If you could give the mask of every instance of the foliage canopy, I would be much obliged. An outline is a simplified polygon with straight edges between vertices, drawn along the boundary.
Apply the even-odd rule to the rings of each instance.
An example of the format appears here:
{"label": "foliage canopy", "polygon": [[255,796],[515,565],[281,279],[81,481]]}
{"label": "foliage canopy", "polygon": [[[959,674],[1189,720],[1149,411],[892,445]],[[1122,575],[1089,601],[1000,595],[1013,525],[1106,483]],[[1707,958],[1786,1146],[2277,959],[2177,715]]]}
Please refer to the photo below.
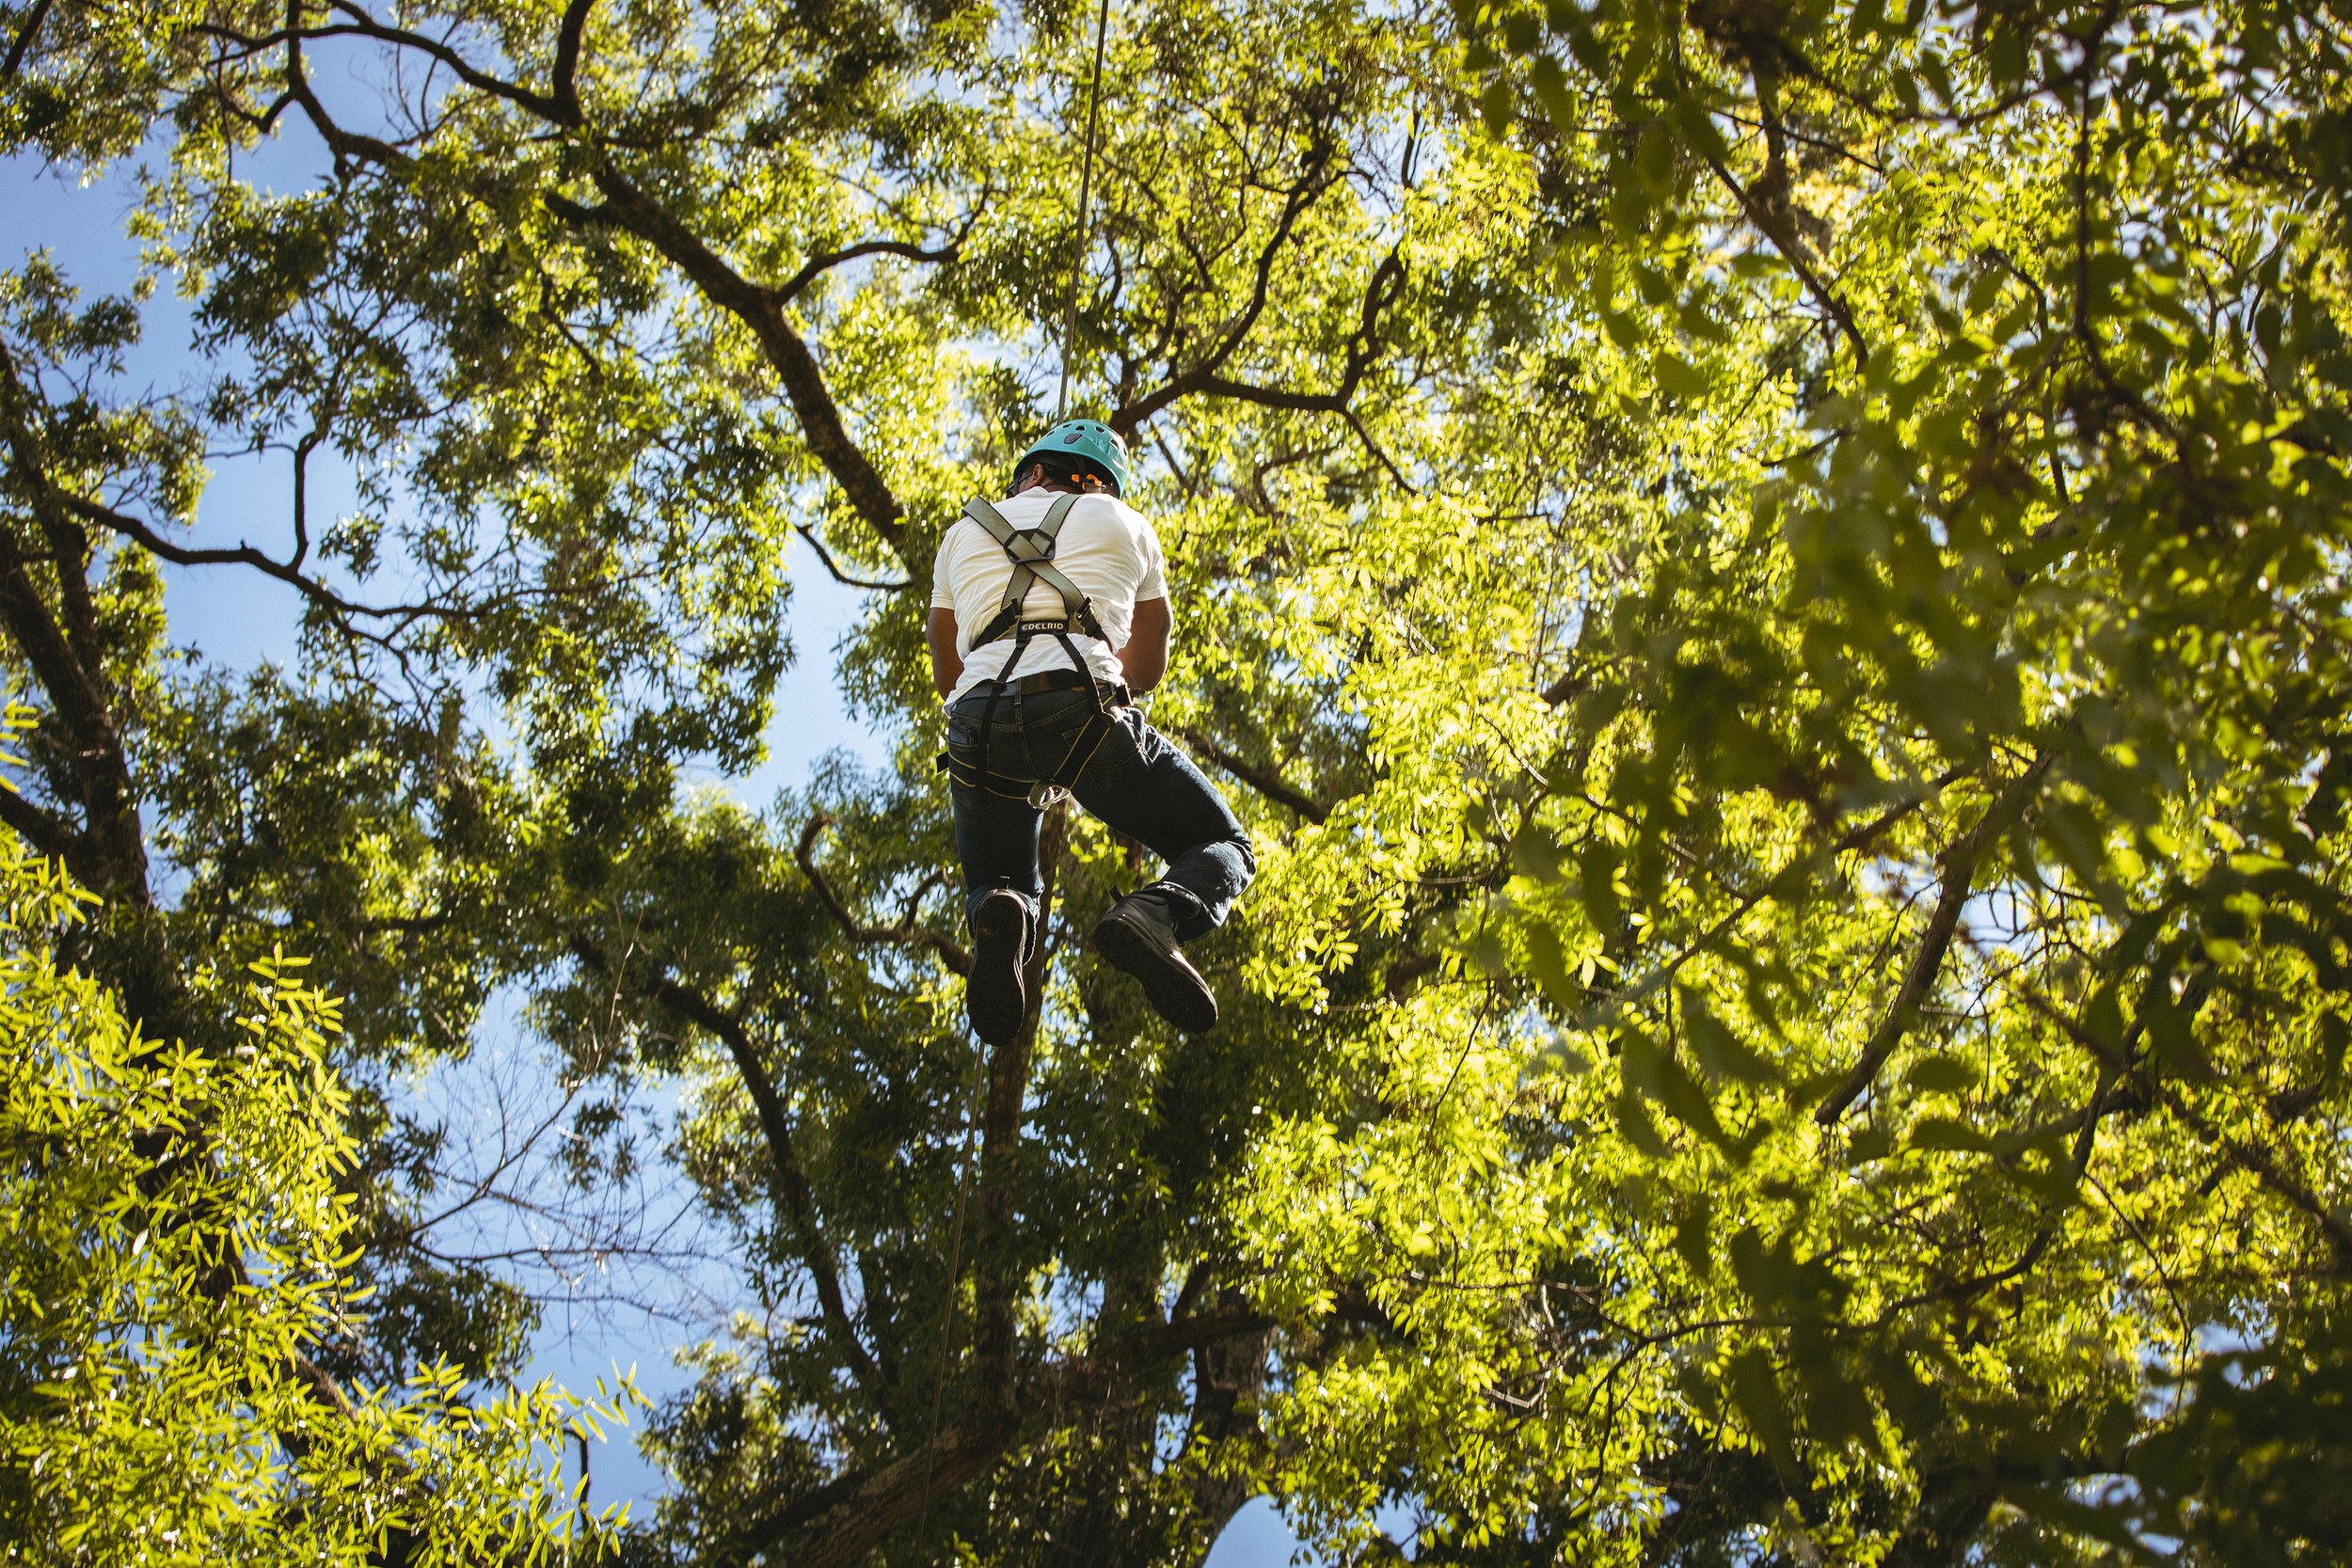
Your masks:
{"label": "foliage canopy", "polygon": [[596,1412],[543,1386],[481,1403],[464,1399],[464,1375],[447,1364],[422,1368],[404,1389],[337,1390],[310,1356],[320,1342],[350,1335],[366,1304],[349,1273],[352,1196],[336,1189],[356,1147],[341,1122],[349,1101],[323,1059],[338,1009],[281,955],[255,962],[232,1049],[220,1055],[144,1041],[99,983],[56,966],[55,942],[90,898],[9,836],[0,847],[0,1196],[10,1220],[0,1253],[0,1527],[8,1560],[155,1563],[294,1559],[323,1563],[550,1561],[574,1533],[548,1493],[545,1471],[569,1435],[596,1431]]}
{"label": "foliage canopy", "polygon": [[[1062,346],[1091,16],[1045,3],[208,5],[10,2],[0,136],[72,172],[149,156],[137,232],[192,305],[201,385],[132,398],[107,373],[140,328],[136,301],[83,303],[40,256],[6,281],[0,612],[11,689],[41,715],[11,826],[107,901],[64,955],[118,989],[142,1033],[218,1060],[234,1045],[195,1002],[275,944],[316,955],[350,1064],[392,1073],[464,1057],[498,989],[524,987],[568,1085],[684,1084],[674,1157],[741,1259],[745,1308],[650,1434],[677,1488],[627,1551],[706,1561],[1196,1561],[1241,1499],[1270,1490],[1317,1542],[1377,1561],[1376,1504],[1411,1511],[1420,1562],[2340,1560],[2344,1550],[2347,1073],[2347,224],[2352,21],[2340,4],[1425,5],[1147,2],[1115,16],[1104,81],[1100,214]],[[1080,938],[1138,862],[1091,822],[1055,816],[1043,1006],[1017,1045],[977,1054],[957,1034],[961,949],[919,592],[940,531],[1041,424],[1058,352],[1085,411],[1128,435],[1170,556],[1180,658],[1152,718],[1230,778],[1263,853],[1245,917],[1201,952],[1229,1003],[1216,1035],[1173,1037]],[[427,1173],[431,1137],[370,1091],[349,1108],[370,1275],[410,1300],[334,1376],[443,1353],[479,1377],[513,1367],[525,1309],[516,1281],[439,1261],[393,1171]],[[759,816],[687,786],[692,766],[750,767],[787,663],[792,541],[868,595],[839,678],[894,748],[885,770],[831,765]],[[302,596],[302,667],[235,680],[170,646],[162,566],[265,572]],[[208,452],[276,453],[294,482],[275,542],[224,548],[189,535]],[[572,1129],[578,1180],[626,1179],[609,1101],[582,1100]],[[275,195],[239,174],[246,149],[301,137],[319,182]],[[359,476],[359,511],[322,524],[305,497],[326,463]],[[358,58],[374,94],[333,89],[327,59]]]}

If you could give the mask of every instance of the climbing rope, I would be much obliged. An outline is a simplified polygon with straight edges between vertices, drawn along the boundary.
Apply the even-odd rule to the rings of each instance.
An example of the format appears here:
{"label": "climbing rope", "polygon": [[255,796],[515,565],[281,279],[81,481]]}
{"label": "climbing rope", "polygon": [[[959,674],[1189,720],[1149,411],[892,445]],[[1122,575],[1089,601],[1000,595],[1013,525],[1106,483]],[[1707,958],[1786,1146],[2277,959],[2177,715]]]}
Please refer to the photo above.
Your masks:
{"label": "climbing rope", "polygon": [[1078,285],[1087,247],[1091,173],[1094,157],[1099,109],[1099,90],[1104,55],[1108,0],[1101,0],[1089,97],[1089,104],[1080,198],[1077,212],[1077,233],[1066,294],[1065,325],[1061,343],[1060,378],[1055,420],[1058,423],[1066,414],[1072,344],[1074,333]]}
{"label": "climbing rope", "polygon": [[[986,1093],[986,1048],[975,1037],[976,1071],[961,1155],[934,1387],[934,1396],[916,1537],[918,1558],[926,1542],[936,1442],[944,1412],[944,1394],[960,1287],[961,1257],[972,1166],[974,1138]],[[1074,330],[1078,284],[1086,253],[1092,168],[1099,118],[1100,82],[1105,52],[1108,0],[1101,0],[1089,93],[1089,116],[1077,219],[1077,233],[1067,289],[1056,418],[1058,423],[1066,413],[1071,345]]]}

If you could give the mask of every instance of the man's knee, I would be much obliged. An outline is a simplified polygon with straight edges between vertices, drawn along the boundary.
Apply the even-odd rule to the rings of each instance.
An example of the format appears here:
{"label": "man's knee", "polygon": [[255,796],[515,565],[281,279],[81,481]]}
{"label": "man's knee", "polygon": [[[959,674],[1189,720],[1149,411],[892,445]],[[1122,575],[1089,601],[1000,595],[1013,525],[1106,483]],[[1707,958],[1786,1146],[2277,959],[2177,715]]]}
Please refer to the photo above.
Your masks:
{"label": "man's knee", "polygon": [[1247,832],[1237,826],[1223,840],[1232,857],[1238,880],[1244,888],[1253,879],[1257,869],[1257,861],[1253,843]]}

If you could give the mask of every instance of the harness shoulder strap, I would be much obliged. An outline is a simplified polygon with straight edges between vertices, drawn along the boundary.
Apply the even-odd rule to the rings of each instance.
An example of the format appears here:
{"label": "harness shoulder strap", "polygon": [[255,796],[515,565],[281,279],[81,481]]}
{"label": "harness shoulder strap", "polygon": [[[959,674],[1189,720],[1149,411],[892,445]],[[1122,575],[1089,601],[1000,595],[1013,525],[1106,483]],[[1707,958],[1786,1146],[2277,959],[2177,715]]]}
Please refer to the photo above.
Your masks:
{"label": "harness shoulder strap", "polygon": [[1057,497],[1050,505],[1045,516],[1034,531],[1042,534],[1050,541],[1057,540],[1058,533],[1080,497],[1074,494],[1064,494]]}
{"label": "harness shoulder strap", "polygon": [[967,502],[963,515],[977,524],[1002,546],[1009,545],[1015,531],[988,499],[982,497],[975,497]]}
{"label": "harness shoulder strap", "polygon": [[999,610],[971,641],[972,648],[995,641],[1021,623],[1023,607],[1033,585],[1041,580],[1055,591],[1063,602],[1059,626],[1074,626],[1086,635],[1106,642],[1087,595],[1065,575],[1050,563],[1062,529],[1080,496],[1066,494],[1056,497],[1039,526],[1028,530],[1016,530],[987,499],[974,497],[963,515],[983,528],[998,544],[1013,565]]}

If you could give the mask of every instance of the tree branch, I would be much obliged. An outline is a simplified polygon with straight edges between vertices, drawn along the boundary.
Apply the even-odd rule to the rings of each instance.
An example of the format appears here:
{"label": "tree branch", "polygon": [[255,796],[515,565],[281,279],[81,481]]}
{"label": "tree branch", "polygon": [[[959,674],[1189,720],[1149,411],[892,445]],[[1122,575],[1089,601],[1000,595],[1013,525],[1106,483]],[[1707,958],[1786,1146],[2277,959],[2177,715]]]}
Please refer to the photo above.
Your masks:
{"label": "tree branch", "polygon": [[1318,143],[1309,153],[1297,182],[1289,189],[1274,232],[1261,251],[1254,266],[1252,294],[1220,341],[1189,369],[1140,402],[1119,410],[1108,422],[1129,436],[1153,414],[1220,379],[1218,372],[1247,339],[1267,302],[1275,262],[1299,219],[1330,185],[1323,172],[1333,151],[1327,144]]}
{"label": "tree branch", "polygon": [[874,581],[850,577],[842,570],[815,531],[805,525],[796,524],[794,529],[810,546],[833,578],[843,585],[869,591],[904,592],[915,586],[912,579],[896,582]]}
{"label": "tree branch", "polygon": [[430,37],[377,22],[369,12],[346,0],[326,0],[329,8],[352,20],[346,23],[316,26],[303,26],[291,9],[289,24],[266,35],[253,36],[214,24],[198,24],[191,31],[230,41],[247,54],[258,54],[278,45],[338,37],[358,37],[421,53],[445,67],[469,87],[524,108],[542,119],[567,124],[559,101],[483,71],[468,63],[454,49]]}
{"label": "tree branch", "polygon": [[963,230],[948,243],[935,250],[926,250],[914,244],[895,241],[868,241],[814,257],[787,281],[771,292],[778,304],[789,303],[824,273],[840,264],[870,255],[892,255],[927,263],[954,261],[961,254],[961,243],[971,225],[968,220]]}
{"label": "tree branch", "polygon": [[0,80],[12,80],[16,77],[24,57],[52,8],[52,0],[39,0],[12,42],[4,63],[0,63]]}
{"label": "tree branch", "polygon": [[1070,1359],[1043,1372],[1021,1391],[1020,1404],[946,1426],[935,1437],[873,1472],[849,1471],[755,1522],[739,1539],[749,1552],[771,1551],[804,1527],[818,1526],[788,1553],[794,1568],[830,1568],[855,1563],[920,1507],[925,1497],[954,1490],[982,1474],[1007,1448],[1039,1433],[1040,1418],[1096,1396],[1117,1380],[1201,1347],[1272,1329],[1276,1320],[1245,1308],[1232,1308],[1155,1324],[1115,1338],[1087,1356]]}
{"label": "tree branch", "polygon": [[[379,138],[347,131],[333,119],[309,84],[301,52],[301,38],[298,31],[286,38],[285,96],[296,103],[335,156],[339,177],[347,159],[358,158],[389,169],[407,170],[413,168],[415,160]],[[298,24],[300,0],[289,0],[289,21]],[[278,108],[274,104],[269,117],[274,119]]]}
{"label": "tree branch", "polygon": [[[1183,397],[1197,394],[1293,412],[1349,415],[1355,433],[1402,486],[1405,483],[1397,467],[1353,419],[1350,405],[1358,386],[1380,356],[1379,321],[1402,292],[1406,275],[1400,249],[1392,248],[1377,266],[1367,285],[1358,325],[1348,340],[1338,387],[1331,391],[1316,393],[1254,386],[1224,376],[1218,371],[1240,342],[1234,337],[1219,351],[1145,399],[1116,412],[1108,421],[1130,435],[1146,420]],[[1288,232],[1289,215],[1278,239]],[[1245,318],[1254,323],[1255,308]]]}
{"label": "tree branch", "polygon": [[1713,154],[1700,149],[1700,156],[1719,182],[1735,197],[1746,216],[1771,242],[1796,273],[1807,290],[1843,331],[1852,345],[1858,369],[1867,361],[1869,350],[1847,305],[1820,277],[1809,260],[1809,250],[1781,215],[1768,212]]}
{"label": "tree branch", "polygon": [[[2221,1149],[2230,1161],[2251,1172],[2259,1181],[2313,1221],[2328,1243],[2340,1271],[2352,1275],[2352,1227],[2297,1177],[2284,1169],[2268,1149],[2256,1143],[2225,1132],[2187,1103],[2173,1086],[2157,1075],[2120,1059],[2115,1048],[2101,1040],[2053,1002],[2030,987],[2019,986],[2016,993],[2113,1071],[2130,1071],[2205,1145]],[[2184,1014],[2193,1018],[2204,1001],[2204,989],[2194,982],[2178,1002]]]}
{"label": "tree branch", "polygon": [[657,965],[642,960],[650,976],[635,981],[602,945],[584,936],[575,936],[569,943],[574,954],[592,969],[638,992],[717,1038],[728,1051],[754,1105],[770,1152],[773,1198],[782,1227],[798,1242],[802,1261],[809,1271],[829,1332],[860,1385],[877,1398],[887,1391],[886,1380],[856,1335],[845,1307],[834,1262],[820,1235],[811,1191],[795,1155],[787,1112],[756,1047],[740,1020],[723,1011],[698,992],[675,981]]}
{"label": "tree branch", "polygon": [[812,352],[787,321],[778,293],[748,279],[708,247],[670,211],[610,167],[597,169],[594,180],[605,201],[591,208],[552,192],[544,198],[550,210],[569,222],[619,228],[646,242],[679,269],[706,298],[750,326],[781,381],[808,447],[833,476],[856,512],[903,560],[907,545],[902,518],[904,508],[848,432]]}
{"label": "tree branch", "polygon": [[[927,1442],[867,1476],[841,1478],[856,1483],[836,1492],[832,1485],[813,1496],[832,1502],[816,1513],[814,1528],[788,1554],[794,1568],[855,1568],[895,1528],[921,1507],[925,1496],[960,1487],[984,1471],[1018,1434],[1015,1422],[1004,1417],[984,1416],[948,1425]],[[747,1531],[744,1540],[755,1551],[769,1549],[811,1517],[809,1498],[789,1506]]]}
{"label": "tree branch", "polygon": [[191,548],[174,544],[145,522],[78,496],[59,491],[58,499],[74,514],[131,540],[167,562],[184,566],[232,564],[248,566],[290,586],[319,606],[341,617],[357,616],[372,619],[411,621],[425,619],[454,621],[471,619],[469,610],[427,603],[387,606],[373,606],[347,599],[313,578],[247,544],[232,548]]}
{"label": "tree branch", "polygon": [[944,963],[958,975],[970,974],[971,955],[945,934],[907,920],[890,927],[864,926],[830,884],[814,862],[814,846],[822,830],[836,823],[835,817],[822,812],[813,815],[804,828],[795,850],[796,863],[835,920],[853,940],[868,943],[890,942],[930,946],[939,954]]}
{"label": "tree branch", "polygon": [[559,116],[565,123],[578,127],[584,119],[577,89],[577,73],[585,24],[595,0],[570,0],[560,26],[553,73],[553,101]]}
{"label": "tree branch", "polygon": [[[56,621],[11,529],[0,526],[0,619],[46,694],[72,753],[71,768],[82,798],[83,828],[77,841],[86,853],[68,863],[90,890],[143,910],[152,903],[142,825],[103,668],[91,668]],[[0,344],[0,426],[4,426],[11,471],[23,486],[31,508],[49,532],[61,525],[55,514],[61,497],[48,481],[40,444],[26,416],[27,396],[5,346]]]}
{"label": "tree branch", "polygon": [[92,881],[83,862],[86,851],[72,827],[40,809],[15,789],[0,785],[0,821],[14,831],[41,855],[63,862],[75,879],[87,886]]}
{"label": "tree branch", "polygon": [[[743,1542],[755,1551],[771,1549],[813,1517],[818,1527],[788,1554],[794,1568],[842,1568],[856,1563],[920,1506],[924,1495],[954,1490],[978,1476],[1023,1435],[1021,1416],[1009,1408],[945,1427],[936,1437],[869,1475],[846,1475],[792,1503],[747,1531]],[[1085,1402],[1115,1380],[1204,1345],[1271,1329],[1275,1320],[1246,1309],[1233,1309],[1156,1325],[1115,1338],[1094,1354],[1063,1362],[1026,1389],[1021,1403],[1029,1418]]]}
{"label": "tree branch", "polygon": [[1327,819],[1329,810],[1284,782],[1277,773],[1256,767],[1234,755],[1197,728],[1180,725],[1175,732],[1220,768],[1306,820],[1320,825]]}
{"label": "tree branch", "polygon": [[1067,842],[1069,805],[1058,802],[1044,815],[1039,852],[1041,890],[1034,915],[1036,938],[1024,964],[1025,1005],[1023,1025],[988,1053],[975,1212],[974,1282],[975,1325],[973,1353],[976,1379],[975,1406],[983,1421],[1011,1423],[1016,1418],[1018,1346],[1015,1298],[1026,1281],[1026,1266],[1009,1257],[1016,1212],[1015,1189],[1021,1124],[1031,1057],[1042,1006],[1042,975],[1053,952],[1049,935],[1061,856]]}
{"label": "tree branch", "polygon": [[1894,1004],[1849,1074],[1816,1111],[1815,1120],[1823,1127],[1834,1127],[1852,1102],[1869,1088],[1882,1066],[1914,1022],[1938,976],[1972,886],[1974,874],[1983,850],[2018,817],[2057,753],[2055,746],[2045,748],[2033,763],[2005,788],[1966,837],[1944,852],[1945,872],[1940,898]]}

